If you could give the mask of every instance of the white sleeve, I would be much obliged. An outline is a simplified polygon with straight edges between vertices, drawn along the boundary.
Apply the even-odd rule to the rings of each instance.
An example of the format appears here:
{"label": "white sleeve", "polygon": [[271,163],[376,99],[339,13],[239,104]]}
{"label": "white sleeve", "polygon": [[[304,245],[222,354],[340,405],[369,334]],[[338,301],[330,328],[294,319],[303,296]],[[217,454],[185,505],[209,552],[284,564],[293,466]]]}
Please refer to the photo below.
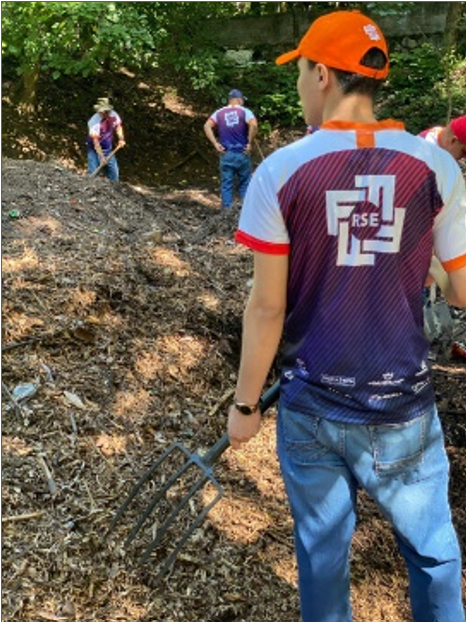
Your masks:
{"label": "white sleeve", "polygon": [[247,123],[252,120],[256,118],[254,114],[250,109],[246,108],[244,108],[245,112],[245,119]]}
{"label": "white sleeve", "polygon": [[122,125],[122,121],[120,116],[119,115],[116,111],[112,111],[111,114],[114,117],[115,121],[115,127]]}
{"label": "white sleeve", "polygon": [[442,188],[443,207],[435,219],[433,230],[435,253],[448,273],[466,265],[466,186],[459,166],[452,161],[447,170],[448,174]]}
{"label": "white sleeve", "polygon": [[90,119],[88,123],[88,131],[90,136],[93,137],[100,137],[100,122],[101,118],[98,114],[94,114]]}
{"label": "white sleeve", "polygon": [[273,158],[261,163],[254,173],[248,188],[240,216],[239,229],[248,236],[270,244],[289,245],[289,237],[280,208],[277,193],[277,187],[273,177]]}

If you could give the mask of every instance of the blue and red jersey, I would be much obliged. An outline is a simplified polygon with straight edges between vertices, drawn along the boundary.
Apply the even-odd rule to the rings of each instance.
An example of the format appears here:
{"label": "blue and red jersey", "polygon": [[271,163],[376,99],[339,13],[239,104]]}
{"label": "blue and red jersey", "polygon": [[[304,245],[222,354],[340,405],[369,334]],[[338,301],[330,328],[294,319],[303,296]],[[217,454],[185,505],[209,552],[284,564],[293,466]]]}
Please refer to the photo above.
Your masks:
{"label": "blue and red jersey", "polygon": [[246,107],[238,105],[234,106],[229,105],[215,111],[209,118],[217,127],[219,143],[228,151],[243,152],[248,142],[249,122],[255,118],[253,112]]}
{"label": "blue and red jersey", "polygon": [[289,255],[287,306],[281,362],[282,371],[281,398],[287,407],[305,412],[316,408],[329,419],[361,424],[400,423],[420,415],[435,399],[428,363],[429,344],[424,335],[422,293],[429,268],[433,249],[447,272],[466,266],[466,191],[460,169],[446,151],[404,131],[403,124],[390,121],[369,124],[326,123],[319,131],[275,152],[258,167],[252,178],[242,209],[236,240],[258,252]]}
{"label": "blue and red jersey", "polygon": [[121,126],[122,122],[120,116],[115,111],[111,111],[107,117],[103,119],[97,112],[88,120],[88,132],[87,143],[88,149],[94,149],[93,138],[98,138],[100,145],[104,151],[108,151],[112,149],[113,137],[117,127]]}

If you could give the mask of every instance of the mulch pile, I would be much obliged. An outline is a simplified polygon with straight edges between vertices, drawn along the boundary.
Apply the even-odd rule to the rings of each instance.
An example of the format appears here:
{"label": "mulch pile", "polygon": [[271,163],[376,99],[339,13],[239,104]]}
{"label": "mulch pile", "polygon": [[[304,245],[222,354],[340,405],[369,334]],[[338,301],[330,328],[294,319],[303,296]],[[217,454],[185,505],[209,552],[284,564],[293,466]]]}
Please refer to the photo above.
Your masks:
{"label": "mulch pile", "polygon": [[[291,522],[274,452],[274,412],[264,419],[263,432],[241,452],[225,451],[212,470],[226,493],[184,545],[172,570],[159,578],[157,572],[187,528],[218,492],[211,483],[195,492],[167,533],[163,533],[158,515],[145,522],[127,548],[123,543],[160,487],[185,460],[185,453],[176,449],[158,468],[108,535],[107,529],[130,489],[175,441],[201,457],[225,432],[226,406],[231,398],[239,356],[242,313],[251,278],[251,253],[233,243],[238,212],[220,213],[217,195],[195,188],[160,192],[152,188],[87,178],[56,164],[4,159],[2,169],[3,314],[2,334],[3,480],[3,616],[5,621],[168,622],[289,622],[299,619]],[[404,622],[410,619],[404,568],[390,532],[370,500],[361,495],[359,520],[353,551],[353,595],[355,620],[362,622]],[[433,343],[432,361],[452,469],[452,505],[461,540],[466,545],[464,486],[466,475],[466,363],[441,342]],[[159,498],[165,518],[202,474],[194,465]],[[151,540],[158,536],[161,542],[147,565],[138,562]],[[465,318],[457,313],[458,327]]]}

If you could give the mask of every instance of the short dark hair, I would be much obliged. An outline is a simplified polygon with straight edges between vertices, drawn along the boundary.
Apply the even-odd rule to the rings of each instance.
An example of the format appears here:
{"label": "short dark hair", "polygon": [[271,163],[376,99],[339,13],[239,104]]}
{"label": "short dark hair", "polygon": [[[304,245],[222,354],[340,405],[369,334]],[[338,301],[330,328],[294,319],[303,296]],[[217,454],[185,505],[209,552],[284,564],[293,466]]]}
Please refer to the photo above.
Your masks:
{"label": "short dark hair", "polygon": [[[335,73],[338,82],[344,94],[356,93],[373,97],[377,92],[383,81],[383,80],[366,77],[359,74],[349,72],[332,68]],[[361,65],[375,69],[381,69],[385,67],[388,59],[383,51],[376,47],[369,49],[360,62]],[[313,61],[308,61],[311,69],[315,67],[317,63]]]}

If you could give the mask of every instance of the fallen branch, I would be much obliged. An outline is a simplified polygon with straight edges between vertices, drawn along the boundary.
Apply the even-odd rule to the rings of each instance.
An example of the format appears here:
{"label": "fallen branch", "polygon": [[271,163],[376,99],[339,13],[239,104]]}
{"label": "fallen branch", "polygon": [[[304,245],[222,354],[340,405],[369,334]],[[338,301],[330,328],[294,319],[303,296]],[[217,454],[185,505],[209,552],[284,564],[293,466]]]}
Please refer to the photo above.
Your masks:
{"label": "fallen branch", "polygon": [[227,390],[220,399],[218,403],[211,409],[208,416],[211,417],[215,415],[230,399],[233,395],[235,391],[235,388],[230,388],[232,389]]}
{"label": "fallen branch", "polygon": [[196,155],[199,152],[196,150],[194,150],[183,159],[179,162],[164,172],[167,176],[168,175],[174,171],[182,166]]}
{"label": "fallen branch", "polygon": [[266,159],[264,157],[264,156],[263,152],[257,140],[256,141],[255,139],[254,144],[259,152],[260,155],[262,160]]}
{"label": "fallen branch", "polygon": [[37,512],[26,513],[18,515],[6,516],[1,519],[2,524],[9,522],[17,522],[29,520],[42,517],[46,513],[43,511],[35,511]]}
{"label": "fallen branch", "polygon": [[44,472],[46,479],[47,484],[51,495],[53,496],[58,492],[58,488],[52,476],[51,472],[42,455],[37,456],[38,461]]}
{"label": "fallen branch", "polygon": [[197,150],[197,154],[208,164],[211,165],[212,163],[202,152],[202,151]]}
{"label": "fallen branch", "polygon": [[30,345],[50,339],[58,336],[69,330],[68,328],[61,328],[56,331],[49,333],[44,334],[44,335],[22,341],[18,342],[13,342],[2,346],[2,352],[10,351],[17,348],[24,347]]}

